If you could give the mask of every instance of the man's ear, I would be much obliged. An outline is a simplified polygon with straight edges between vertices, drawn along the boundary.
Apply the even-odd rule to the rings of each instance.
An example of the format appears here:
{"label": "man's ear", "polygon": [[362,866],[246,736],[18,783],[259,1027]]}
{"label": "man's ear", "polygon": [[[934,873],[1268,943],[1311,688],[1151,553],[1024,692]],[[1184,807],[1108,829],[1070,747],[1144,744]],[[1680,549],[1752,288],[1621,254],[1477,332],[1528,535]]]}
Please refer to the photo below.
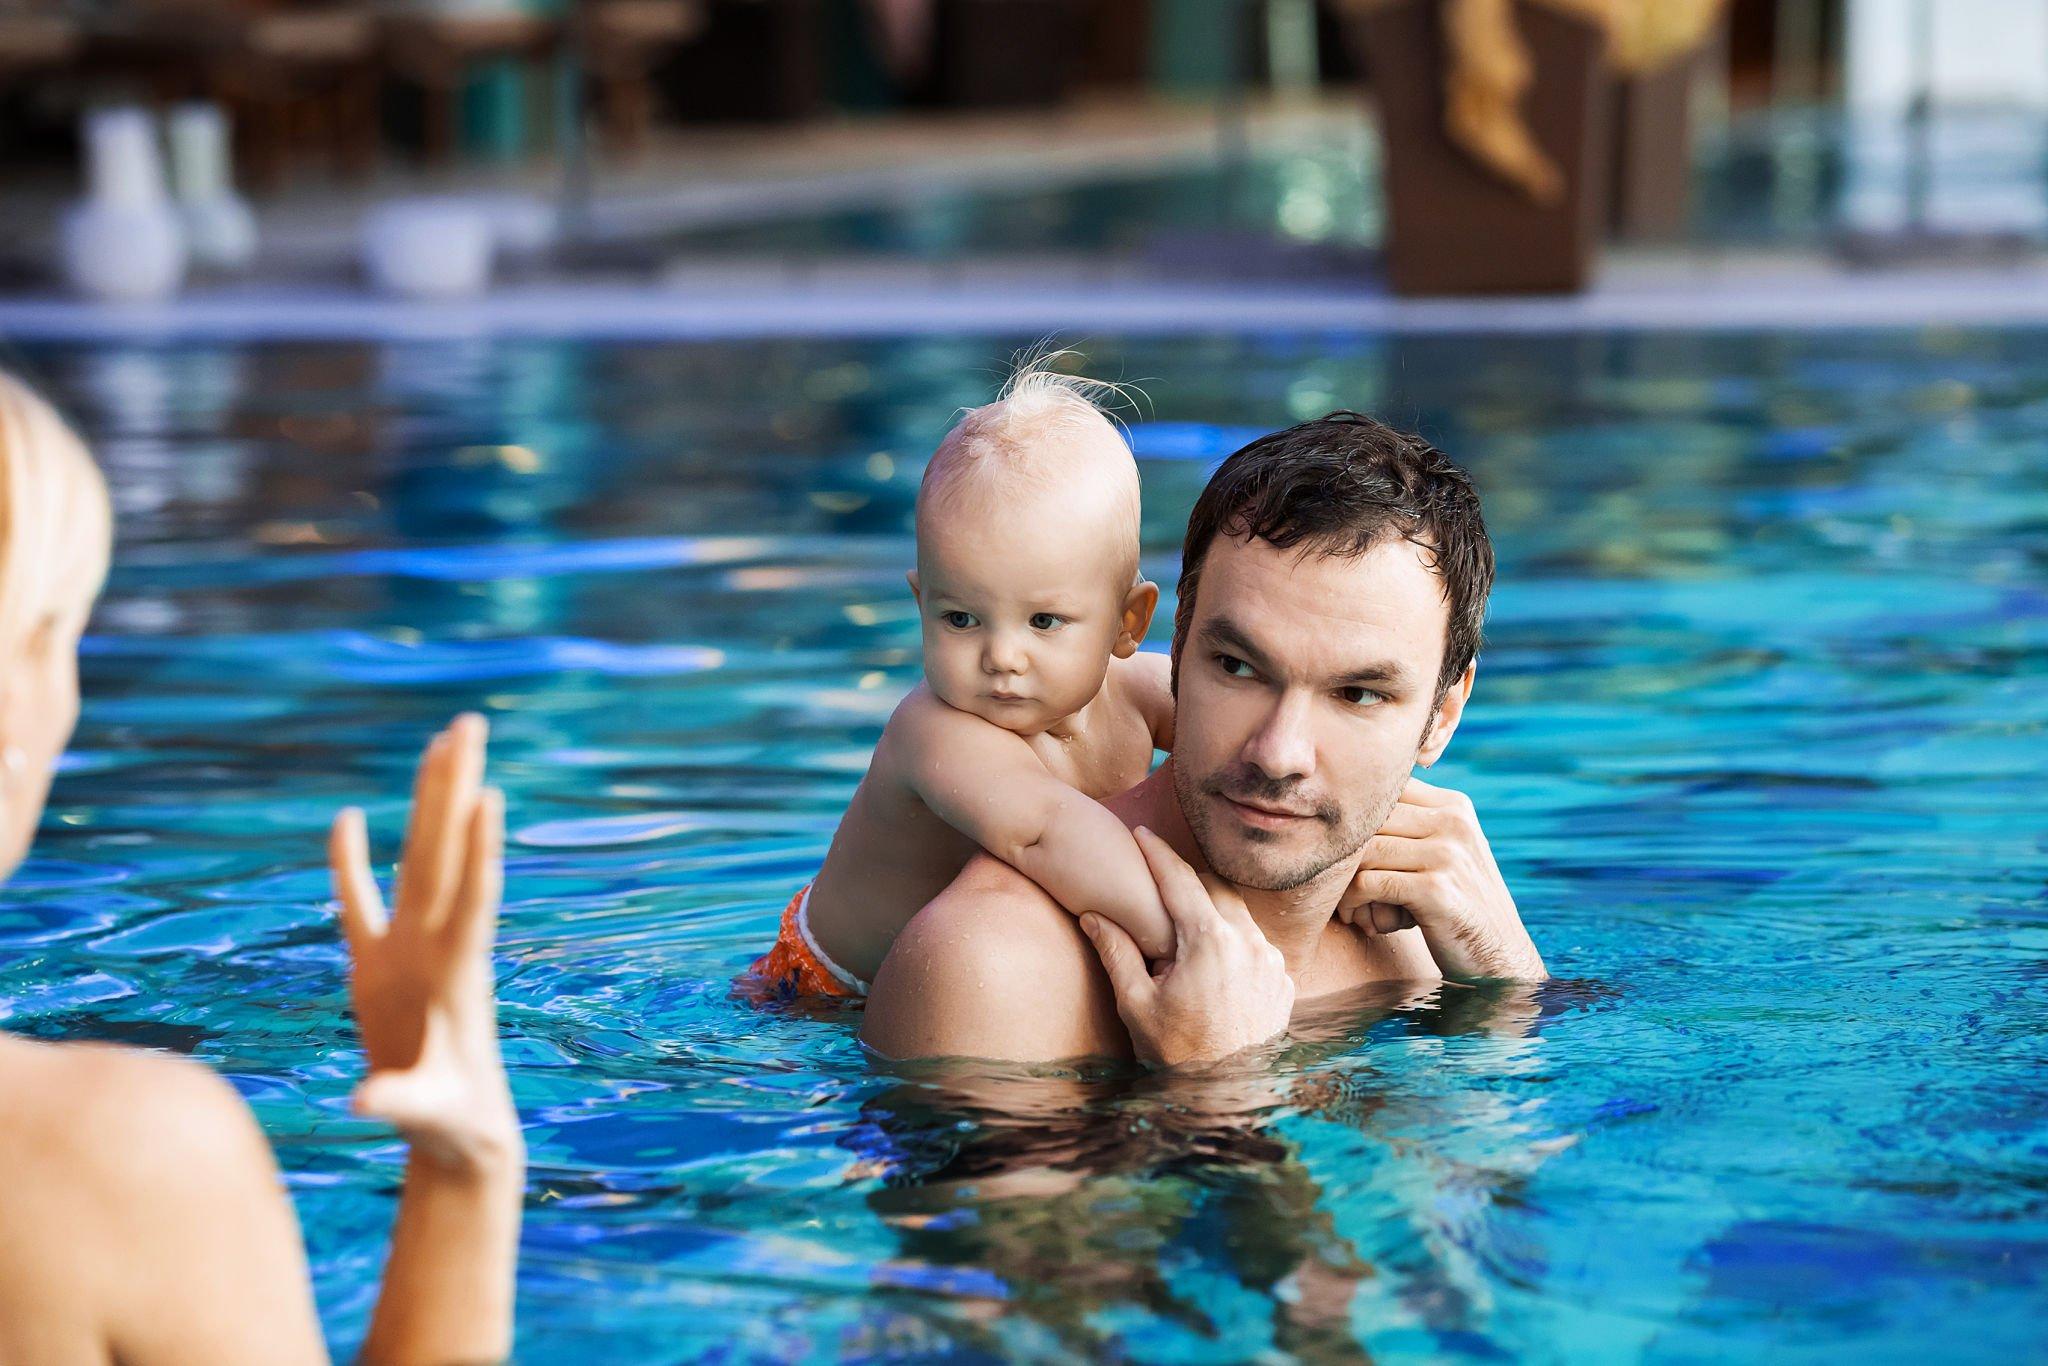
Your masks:
{"label": "man's ear", "polygon": [[1461,720],[1473,688],[1476,672],[1476,661],[1468,665],[1462,676],[1447,690],[1426,734],[1418,756],[1418,763],[1424,767],[1432,766],[1447,748]]}
{"label": "man's ear", "polygon": [[1123,605],[1120,633],[1113,647],[1113,654],[1118,658],[1129,658],[1140,648],[1147,634],[1158,603],[1159,589],[1155,582],[1141,580],[1128,592]]}
{"label": "man's ear", "polygon": [[921,593],[918,572],[914,569],[907,573],[906,580],[913,595],[914,600],[921,608]]}

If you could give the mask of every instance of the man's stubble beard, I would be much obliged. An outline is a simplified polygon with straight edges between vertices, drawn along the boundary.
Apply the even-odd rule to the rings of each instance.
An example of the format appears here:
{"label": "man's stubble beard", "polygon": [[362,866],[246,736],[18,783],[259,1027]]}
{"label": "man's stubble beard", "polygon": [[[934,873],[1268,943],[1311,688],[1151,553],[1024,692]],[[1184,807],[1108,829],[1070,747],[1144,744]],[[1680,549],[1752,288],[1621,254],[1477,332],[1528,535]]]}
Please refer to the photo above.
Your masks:
{"label": "man's stubble beard", "polygon": [[1339,804],[1326,800],[1313,802],[1314,815],[1304,818],[1317,823],[1326,834],[1315,848],[1291,856],[1291,862],[1279,863],[1260,856],[1262,847],[1273,857],[1280,857],[1276,833],[1246,827],[1241,832],[1242,846],[1223,850],[1212,823],[1210,795],[1247,798],[1295,807],[1303,806],[1299,786],[1271,780],[1241,764],[1210,775],[1195,775],[1176,763],[1173,777],[1176,797],[1196,843],[1211,870],[1240,889],[1283,892],[1308,884],[1351,857],[1384,825],[1409,777],[1405,771],[1395,774],[1389,783],[1352,809],[1357,813],[1348,820]]}

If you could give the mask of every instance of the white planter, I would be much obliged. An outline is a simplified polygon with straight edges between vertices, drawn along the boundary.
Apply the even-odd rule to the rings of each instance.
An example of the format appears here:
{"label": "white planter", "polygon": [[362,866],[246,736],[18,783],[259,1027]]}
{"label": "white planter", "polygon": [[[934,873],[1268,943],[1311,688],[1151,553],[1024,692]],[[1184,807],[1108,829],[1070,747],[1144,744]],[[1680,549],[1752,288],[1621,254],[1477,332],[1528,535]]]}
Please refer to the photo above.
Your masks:
{"label": "white planter", "polygon": [[185,274],[186,246],[182,224],[165,192],[154,121],[140,108],[96,110],[85,121],[88,196],[65,214],[60,231],[61,264],[65,278],[79,292],[107,301],[144,302],[165,298],[177,289]]}
{"label": "white planter", "polygon": [[169,125],[173,183],[192,258],[198,265],[223,270],[243,269],[253,260],[258,242],[255,213],[233,190],[228,123],[219,105],[190,103],[173,110]]}
{"label": "white planter", "polygon": [[148,206],[88,202],[75,206],[64,218],[61,233],[62,268],[67,282],[79,292],[98,299],[121,302],[144,302],[164,299],[177,290],[185,275],[186,251],[181,221],[167,201]]}
{"label": "white planter", "polygon": [[365,220],[362,236],[363,262],[373,286],[385,292],[413,298],[447,298],[478,294],[488,285],[491,273],[494,235],[489,215],[478,207],[454,200],[423,199],[392,202],[373,211]]}

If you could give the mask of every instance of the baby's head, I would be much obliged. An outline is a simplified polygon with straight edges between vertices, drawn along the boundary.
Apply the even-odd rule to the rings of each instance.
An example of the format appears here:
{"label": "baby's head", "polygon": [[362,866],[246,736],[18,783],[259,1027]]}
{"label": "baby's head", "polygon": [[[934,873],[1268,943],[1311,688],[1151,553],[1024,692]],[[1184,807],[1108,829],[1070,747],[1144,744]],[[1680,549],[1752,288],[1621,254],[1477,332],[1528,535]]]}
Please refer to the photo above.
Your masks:
{"label": "baby's head", "polygon": [[1142,642],[1157,600],[1157,586],[1139,579],[1139,479],[1124,437],[1091,400],[1108,386],[1049,371],[1041,360],[1021,367],[995,402],[968,412],[944,439],[925,471],[917,503],[917,568],[909,580],[920,604],[926,681],[941,701],[1021,735],[1034,735],[1082,709],[1100,691],[1112,656],[1128,657]]}

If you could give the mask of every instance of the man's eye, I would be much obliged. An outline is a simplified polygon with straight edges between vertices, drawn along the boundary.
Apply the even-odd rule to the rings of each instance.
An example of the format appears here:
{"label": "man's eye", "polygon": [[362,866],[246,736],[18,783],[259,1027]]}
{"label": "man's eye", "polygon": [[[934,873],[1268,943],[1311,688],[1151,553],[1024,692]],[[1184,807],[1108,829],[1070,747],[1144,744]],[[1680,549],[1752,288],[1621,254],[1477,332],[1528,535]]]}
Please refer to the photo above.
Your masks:
{"label": "man's eye", "polygon": [[964,630],[969,629],[977,624],[974,615],[958,610],[943,613],[941,619],[946,625],[955,629]]}
{"label": "man's eye", "polygon": [[1226,675],[1239,678],[1253,677],[1253,668],[1244,660],[1225,654],[1217,654],[1216,659],[1219,666]]}
{"label": "man's eye", "polygon": [[1340,699],[1353,706],[1370,706],[1385,700],[1382,695],[1367,688],[1358,686],[1339,689],[1337,694]]}
{"label": "man's eye", "polygon": [[1038,613],[1031,616],[1030,623],[1033,629],[1041,631],[1051,631],[1057,629],[1065,624],[1065,619],[1054,614],[1048,613]]}

